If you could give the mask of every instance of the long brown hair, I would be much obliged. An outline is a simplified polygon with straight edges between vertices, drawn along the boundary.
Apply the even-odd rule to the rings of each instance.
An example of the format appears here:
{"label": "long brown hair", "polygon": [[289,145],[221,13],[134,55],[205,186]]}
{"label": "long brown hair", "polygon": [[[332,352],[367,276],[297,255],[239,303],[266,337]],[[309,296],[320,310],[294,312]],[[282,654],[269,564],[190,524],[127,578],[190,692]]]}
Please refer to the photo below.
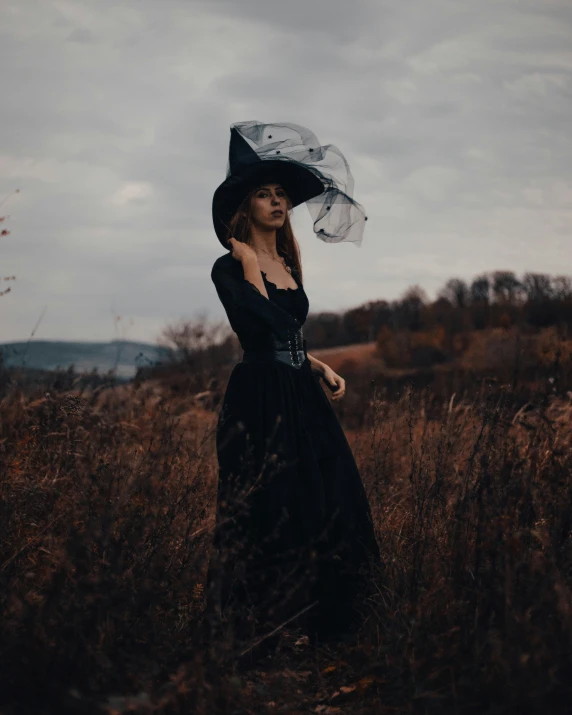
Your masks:
{"label": "long brown hair", "polygon": [[[277,253],[285,259],[287,265],[294,268],[298,271],[301,281],[303,281],[300,251],[298,242],[294,235],[289,214],[292,208],[290,200],[286,194],[287,210],[284,223],[276,232],[276,245]],[[228,230],[226,238],[234,237],[237,241],[246,243],[250,245],[250,228],[252,217],[251,203],[255,193],[260,189],[256,188],[249,193],[241,204],[228,224]]]}

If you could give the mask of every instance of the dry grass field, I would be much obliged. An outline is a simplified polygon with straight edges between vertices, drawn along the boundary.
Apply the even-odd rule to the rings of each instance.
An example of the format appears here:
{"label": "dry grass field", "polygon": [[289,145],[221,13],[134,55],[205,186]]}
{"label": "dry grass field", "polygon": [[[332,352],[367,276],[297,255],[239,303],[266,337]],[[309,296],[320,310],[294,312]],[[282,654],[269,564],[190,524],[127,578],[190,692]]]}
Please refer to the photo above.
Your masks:
{"label": "dry grass field", "polygon": [[344,425],[370,498],[385,569],[378,575],[362,626],[351,643],[312,649],[295,626],[283,628],[278,653],[247,668],[236,665],[237,644],[224,641],[207,648],[201,627],[204,579],[213,522],[217,473],[214,439],[217,400],[206,392],[195,396],[159,378],[112,387],[59,390],[5,388],[0,403],[0,573],[1,585],[0,666],[3,682],[0,707],[2,713],[317,713],[564,713],[572,697],[572,395],[540,379],[524,393],[504,380],[482,382],[478,391],[460,390],[445,396],[427,386],[406,386],[389,396],[380,377],[362,382],[358,395],[353,376],[376,367],[372,344],[343,350],[313,351],[348,380],[346,404],[334,405]]}

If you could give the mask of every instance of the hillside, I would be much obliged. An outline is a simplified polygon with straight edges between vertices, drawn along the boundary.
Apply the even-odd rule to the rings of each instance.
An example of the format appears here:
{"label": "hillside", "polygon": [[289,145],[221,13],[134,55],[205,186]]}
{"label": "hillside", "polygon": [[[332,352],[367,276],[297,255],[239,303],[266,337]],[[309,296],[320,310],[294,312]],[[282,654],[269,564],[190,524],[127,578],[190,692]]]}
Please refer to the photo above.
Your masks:
{"label": "hillside", "polygon": [[72,364],[77,372],[90,372],[95,369],[101,374],[113,369],[119,378],[133,378],[138,367],[148,366],[152,362],[163,360],[167,357],[167,349],[149,343],[115,340],[108,342],[64,341],[36,340],[28,342],[13,342],[0,344],[0,350],[3,354],[5,367],[23,367],[41,370],[55,370],[59,368],[68,369]]}

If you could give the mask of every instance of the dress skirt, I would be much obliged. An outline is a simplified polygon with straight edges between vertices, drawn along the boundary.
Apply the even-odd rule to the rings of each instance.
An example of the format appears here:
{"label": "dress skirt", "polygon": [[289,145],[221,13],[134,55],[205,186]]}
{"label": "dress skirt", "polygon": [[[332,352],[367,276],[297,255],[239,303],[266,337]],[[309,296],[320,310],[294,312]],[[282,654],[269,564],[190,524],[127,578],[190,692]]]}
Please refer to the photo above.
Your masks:
{"label": "dress skirt", "polygon": [[237,363],[232,370],[219,414],[216,437],[219,472],[215,531],[207,581],[207,611],[222,625],[226,624],[238,636],[247,638],[266,633],[286,622],[326,641],[343,635],[360,620],[360,598],[366,595],[380,557],[366,493],[348,441],[317,376],[306,358],[299,370],[281,362]]}

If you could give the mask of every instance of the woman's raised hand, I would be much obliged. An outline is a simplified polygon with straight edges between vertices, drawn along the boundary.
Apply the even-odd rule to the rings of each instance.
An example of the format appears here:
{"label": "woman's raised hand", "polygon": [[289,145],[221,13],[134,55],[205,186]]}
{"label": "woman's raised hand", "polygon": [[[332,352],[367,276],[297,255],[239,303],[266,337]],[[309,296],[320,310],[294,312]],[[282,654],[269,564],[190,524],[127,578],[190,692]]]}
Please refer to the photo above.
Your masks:
{"label": "woman's raised hand", "polygon": [[252,248],[252,247],[245,243],[237,241],[233,236],[227,241],[231,247],[231,256],[242,263],[246,261],[259,261],[256,252]]}

